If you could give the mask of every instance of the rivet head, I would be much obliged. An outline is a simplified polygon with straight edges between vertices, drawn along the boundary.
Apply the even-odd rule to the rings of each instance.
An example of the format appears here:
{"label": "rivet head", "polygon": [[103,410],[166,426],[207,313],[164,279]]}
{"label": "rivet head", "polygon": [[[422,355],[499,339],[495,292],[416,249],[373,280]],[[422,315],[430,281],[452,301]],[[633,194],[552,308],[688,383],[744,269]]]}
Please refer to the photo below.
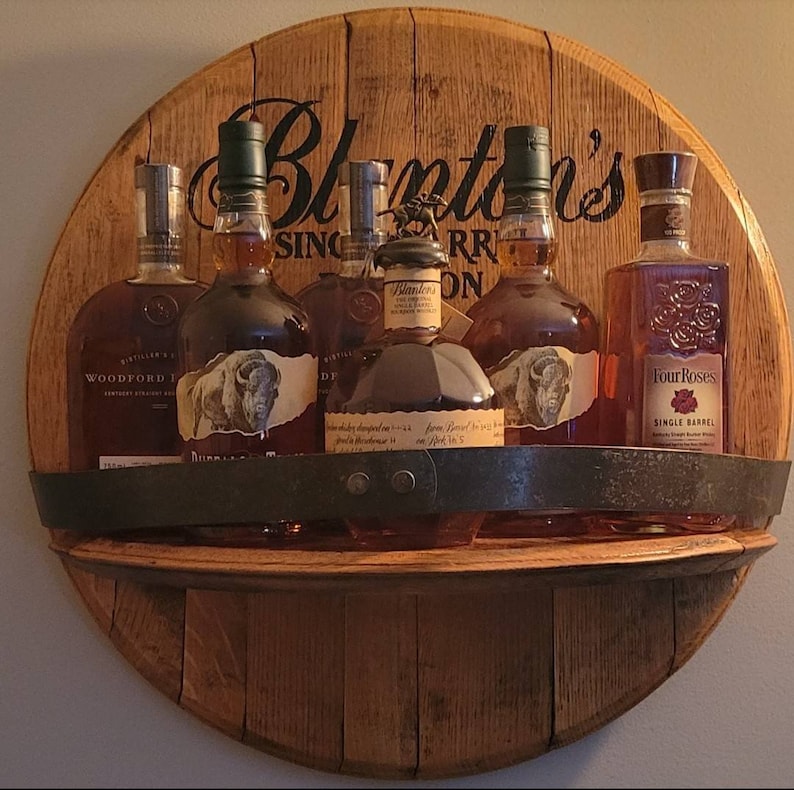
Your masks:
{"label": "rivet head", "polygon": [[346,482],[347,491],[351,494],[356,496],[365,494],[370,486],[370,478],[365,472],[353,472],[348,478]]}
{"label": "rivet head", "polygon": [[402,494],[410,492],[415,488],[416,482],[414,475],[408,470],[401,470],[396,472],[392,475],[391,482],[392,487],[395,492]]}

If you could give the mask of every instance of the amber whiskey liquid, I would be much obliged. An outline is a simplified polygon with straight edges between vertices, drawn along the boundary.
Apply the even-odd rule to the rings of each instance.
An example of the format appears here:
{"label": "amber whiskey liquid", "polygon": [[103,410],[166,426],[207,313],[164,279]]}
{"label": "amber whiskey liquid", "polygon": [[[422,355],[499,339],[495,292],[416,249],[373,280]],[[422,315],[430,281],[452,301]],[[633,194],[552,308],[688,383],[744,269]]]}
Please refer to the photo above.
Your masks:
{"label": "amber whiskey liquid", "polygon": [[[496,285],[467,311],[473,323],[462,340],[487,373],[505,411],[505,445],[598,444],[597,398],[599,333],[598,321],[583,300],[566,289],[557,279],[553,269],[556,245],[550,199],[550,155],[547,130],[542,127],[510,127],[505,131],[504,210],[498,226],[497,247],[500,275]],[[479,534],[489,537],[526,537],[583,534],[591,524],[591,514],[564,510],[556,511],[511,511],[489,514]]]}
{"label": "amber whiskey liquid", "polygon": [[68,414],[70,467],[74,471],[179,462],[181,458],[181,439],[178,432],[175,393],[177,370],[177,324],[182,313],[207,287],[182,275],[182,256],[184,232],[184,194],[181,171],[172,165],[144,165],[136,167],[138,276],[109,284],[90,297],[78,312],[69,330],[67,342]]}
{"label": "amber whiskey liquid", "polygon": [[[700,259],[690,249],[690,209],[691,191],[697,160],[691,153],[663,152],[639,156],[634,164],[641,192],[641,249],[636,259],[608,270],[605,282],[605,334],[600,403],[602,443],[606,444],[719,453],[728,452],[728,330],[729,268],[726,262]],[[616,532],[645,533],[721,531],[736,519],[729,514],[603,513],[602,522]]]}
{"label": "amber whiskey liquid", "polygon": [[[177,387],[178,416],[185,462],[195,462],[317,452],[316,423],[317,366],[305,311],[274,281],[270,268],[275,255],[271,225],[267,205],[263,126],[255,121],[229,121],[221,124],[218,184],[221,193],[213,233],[213,254],[217,273],[211,287],[185,311],[179,326],[179,379]],[[241,545],[274,544],[303,535],[305,525],[297,521],[278,521],[252,524],[192,528],[191,535],[200,541]]]}

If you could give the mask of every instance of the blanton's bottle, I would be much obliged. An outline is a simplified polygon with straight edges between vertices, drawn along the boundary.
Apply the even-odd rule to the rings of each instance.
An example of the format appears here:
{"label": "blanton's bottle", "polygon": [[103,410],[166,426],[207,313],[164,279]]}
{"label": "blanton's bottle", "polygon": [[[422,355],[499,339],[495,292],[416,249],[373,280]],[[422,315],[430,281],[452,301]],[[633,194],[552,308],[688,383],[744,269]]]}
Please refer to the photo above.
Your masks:
{"label": "blanton's bottle", "polygon": [[[551,166],[548,128],[540,126],[513,126],[504,131],[505,159],[502,167],[504,204],[497,235],[497,256],[501,272],[495,286],[470,308],[467,314],[474,322],[462,340],[486,371],[505,409],[505,445],[597,444],[598,440],[598,363],[599,329],[595,316],[586,304],[559,283],[553,269],[556,247],[551,201]],[[499,537],[549,536],[581,533],[590,525],[587,514],[572,511],[497,512],[489,516],[481,530],[482,536]]]}
{"label": "blanton's bottle", "polygon": [[137,248],[137,276],[105,285],[82,305],[69,329],[67,346],[68,410],[70,468],[74,471],[179,462],[181,458],[181,440],[177,428],[175,389],[177,369],[176,327],[181,313],[206,287],[183,275],[185,196],[181,169],[171,164],[139,164],[135,169]]}
{"label": "blanton's bottle", "polygon": [[325,274],[297,294],[298,299],[308,314],[319,365],[318,400],[318,433],[322,443],[324,430],[323,416],[327,396],[344,360],[369,337],[379,337],[383,331],[383,271],[372,264],[375,250],[387,240],[387,219],[384,213],[388,206],[388,166],[379,160],[343,161],[338,170],[339,238],[341,265],[338,274]]}
{"label": "blanton's bottle", "polygon": [[[218,186],[219,198],[212,239],[216,276],[210,288],[185,311],[179,326],[179,364],[181,376],[177,386],[179,426],[184,442],[184,459],[189,462],[317,452],[318,445],[316,437],[317,359],[312,353],[307,316],[299,304],[276,284],[270,269],[275,253],[266,193],[267,178],[264,125],[256,121],[229,121],[219,124]],[[235,527],[196,528],[194,534],[206,541],[246,543],[278,541],[299,536],[304,524],[281,521]]]}
{"label": "blanton's bottle", "polygon": [[[401,235],[378,248],[374,263],[384,270],[384,335],[377,340],[364,345],[345,361],[327,399],[325,433],[326,452],[350,452],[498,446],[504,443],[503,414],[489,380],[466,347],[441,335],[441,267],[448,265],[448,253],[439,241],[424,235]],[[484,513],[445,512],[401,517],[351,518],[346,521],[353,539],[363,548],[375,550],[416,549],[464,545],[473,541],[482,521]]]}
{"label": "blanton's bottle", "polygon": [[[717,453],[728,452],[728,360],[729,268],[727,262],[698,258],[690,248],[690,208],[694,178],[698,161],[693,153],[667,151],[642,154],[633,161],[640,198],[640,251],[633,260],[608,270],[605,281],[605,331],[601,383],[601,440],[603,444],[662,448]],[[604,513],[604,522],[616,532],[720,531],[731,524],[735,517],[716,513],[683,515],[643,513]]]}

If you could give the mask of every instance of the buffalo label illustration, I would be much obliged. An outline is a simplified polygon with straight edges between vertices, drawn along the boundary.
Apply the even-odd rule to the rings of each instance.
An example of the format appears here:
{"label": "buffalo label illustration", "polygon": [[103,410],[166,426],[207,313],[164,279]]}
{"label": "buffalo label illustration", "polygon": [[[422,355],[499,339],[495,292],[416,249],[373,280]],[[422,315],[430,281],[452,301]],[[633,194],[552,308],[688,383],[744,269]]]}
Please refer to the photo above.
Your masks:
{"label": "buffalo label illustration", "polygon": [[250,436],[263,435],[273,428],[298,418],[317,398],[317,358],[307,354],[297,357],[284,357],[267,350],[242,350],[217,355],[201,369],[184,374],[178,381],[176,390],[179,430],[184,440],[205,438],[213,433],[239,433]]}
{"label": "buffalo label illustration", "polygon": [[516,428],[532,427],[538,430],[546,430],[581,415],[592,406],[597,395],[598,381],[598,356],[596,350],[583,354],[575,354],[565,347],[548,346],[513,351],[487,372],[505,412],[505,426]]}

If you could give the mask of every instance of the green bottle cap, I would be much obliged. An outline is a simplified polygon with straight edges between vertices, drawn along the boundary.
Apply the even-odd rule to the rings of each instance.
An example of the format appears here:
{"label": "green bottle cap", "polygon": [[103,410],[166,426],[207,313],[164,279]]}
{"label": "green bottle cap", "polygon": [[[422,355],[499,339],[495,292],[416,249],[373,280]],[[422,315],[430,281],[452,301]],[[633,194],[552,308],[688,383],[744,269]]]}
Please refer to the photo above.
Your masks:
{"label": "green bottle cap", "polygon": [[258,121],[231,120],[220,123],[218,129],[219,150],[218,159],[218,186],[221,192],[250,189],[267,189],[267,165],[265,155],[265,127]]}
{"label": "green bottle cap", "polygon": [[508,126],[504,132],[504,160],[502,174],[505,192],[551,189],[551,171],[550,138],[548,127],[534,125]]}

